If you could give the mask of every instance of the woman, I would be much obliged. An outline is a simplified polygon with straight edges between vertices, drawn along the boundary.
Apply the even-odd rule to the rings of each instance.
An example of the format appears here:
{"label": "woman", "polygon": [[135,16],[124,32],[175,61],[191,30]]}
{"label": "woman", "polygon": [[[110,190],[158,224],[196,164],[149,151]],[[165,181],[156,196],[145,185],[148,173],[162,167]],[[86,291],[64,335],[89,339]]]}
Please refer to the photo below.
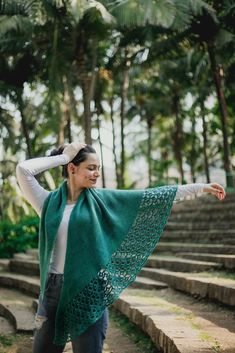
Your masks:
{"label": "woman", "polygon": [[[108,323],[108,315],[107,308],[134,279],[155,247],[163,230],[171,211],[173,201],[201,193],[210,193],[223,201],[225,194],[223,187],[216,183],[208,184],[194,184],[166,186],[152,189],[130,191],[120,190],[95,189],[97,180],[100,175],[99,159],[94,148],[88,145],[73,142],[52,152],[50,157],[36,158],[19,163],[17,167],[17,178],[24,196],[31,204],[41,218],[39,240],[40,280],[41,284],[38,309],[35,320],[35,332],[33,353],[62,353],[66,342],[72,341],[73,353],[101,353]],[[63,166],[63,175],[66,179],[59,188],[52,192],[45,190],[35,179],[36,174],[61,165]]]}

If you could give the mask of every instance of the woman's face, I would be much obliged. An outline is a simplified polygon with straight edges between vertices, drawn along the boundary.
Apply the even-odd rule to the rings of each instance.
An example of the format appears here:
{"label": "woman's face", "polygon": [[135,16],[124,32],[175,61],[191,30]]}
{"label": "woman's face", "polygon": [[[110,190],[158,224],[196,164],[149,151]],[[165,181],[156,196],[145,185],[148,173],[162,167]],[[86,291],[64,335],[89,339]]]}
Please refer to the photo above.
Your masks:
{"label": "woman's face", "polygon": [[70,174],[70,178],[76,183],[78,187],[85,188],[91,188],[96,186],[96,184],[97,180],[100,175],[100,166],[99,159],[96,153],[89,153],[86,160],[78,165],[79,166],[76,166],[72,163],[68,164],[71,172]]}

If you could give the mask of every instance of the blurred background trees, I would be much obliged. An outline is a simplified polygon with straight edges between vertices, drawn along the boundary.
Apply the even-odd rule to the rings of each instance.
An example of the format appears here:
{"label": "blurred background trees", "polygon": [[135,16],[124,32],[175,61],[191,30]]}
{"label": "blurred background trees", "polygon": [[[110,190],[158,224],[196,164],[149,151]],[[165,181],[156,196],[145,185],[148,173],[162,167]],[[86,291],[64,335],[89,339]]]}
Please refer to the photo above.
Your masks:
{"label": "blurred background trees", "polygon": [[[215,1],[153,0],[89,0],[53,0],[31,1],[1,0],[0,5],[0,158],[1,162],[0,173],[1,196],[0,201],[0,218],[16,221],[33,212],[23,199],[15,179],[15,168],[18,161],[47,154],[54,146],[74,140],[84,140],[95,145],[101,157],[103,186],[124,188],[153,186],[174,183],[219,181],[229,189],[234,188],[235,148],[235,37],[235,7],[232,0]],[[52,189],[62,180],[59,170],[50,170],[38,178],[47,188]]]}

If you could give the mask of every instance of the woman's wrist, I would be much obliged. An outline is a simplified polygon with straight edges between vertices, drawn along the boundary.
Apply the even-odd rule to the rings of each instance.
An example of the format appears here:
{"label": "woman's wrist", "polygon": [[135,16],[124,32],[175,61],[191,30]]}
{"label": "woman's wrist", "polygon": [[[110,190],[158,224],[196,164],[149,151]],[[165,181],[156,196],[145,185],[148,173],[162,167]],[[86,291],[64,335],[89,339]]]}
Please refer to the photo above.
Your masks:
{"label": "woman's wrist", "polygon": [[65,165],[69,163],[70,161],[70,159],[68,155],[66,154],[62,154],[61,157],[63,158],[63,162],[62,165]]}

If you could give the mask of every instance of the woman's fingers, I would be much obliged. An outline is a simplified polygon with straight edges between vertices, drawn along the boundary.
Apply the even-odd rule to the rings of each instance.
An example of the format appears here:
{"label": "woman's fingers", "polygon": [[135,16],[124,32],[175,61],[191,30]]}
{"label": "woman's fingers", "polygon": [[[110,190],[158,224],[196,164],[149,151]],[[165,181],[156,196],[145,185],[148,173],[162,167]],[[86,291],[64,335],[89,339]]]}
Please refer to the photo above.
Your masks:
{"label": "woman's fingers", "polygon": [[217,194],[218,192],[220,196],[224,198],[225,196],[225,191],[223,187],[219,184],[216,183],[211,185],[217,190]]}
{"label": "woman's fingers", "polygon": [[86,145],[85,143],[73,142],[71,143],[65,147],[65,150],[64,148],[63,154],[67,155],[69,157],[69,161],[72,161],[73,159],[77,154],[80,150],[86,147]]}
{"label": "woman's fingers", "polygon": [[219,200],[223,200],[225,197],[225,192],[224,188],[220,185],[216,183],[212,183],[214,184],[211,184],[211,186],[214,192],[214,194]]}
{"label": "woman's fingers", "polygon": [[225,195],[225,191],[224,189],[220,184],[216,183],[210,183],[212,184],[207,184],[204,190],[204,191],[212,194],[216,196],[219,200],[223,200],[224,199],[226,194]]}

